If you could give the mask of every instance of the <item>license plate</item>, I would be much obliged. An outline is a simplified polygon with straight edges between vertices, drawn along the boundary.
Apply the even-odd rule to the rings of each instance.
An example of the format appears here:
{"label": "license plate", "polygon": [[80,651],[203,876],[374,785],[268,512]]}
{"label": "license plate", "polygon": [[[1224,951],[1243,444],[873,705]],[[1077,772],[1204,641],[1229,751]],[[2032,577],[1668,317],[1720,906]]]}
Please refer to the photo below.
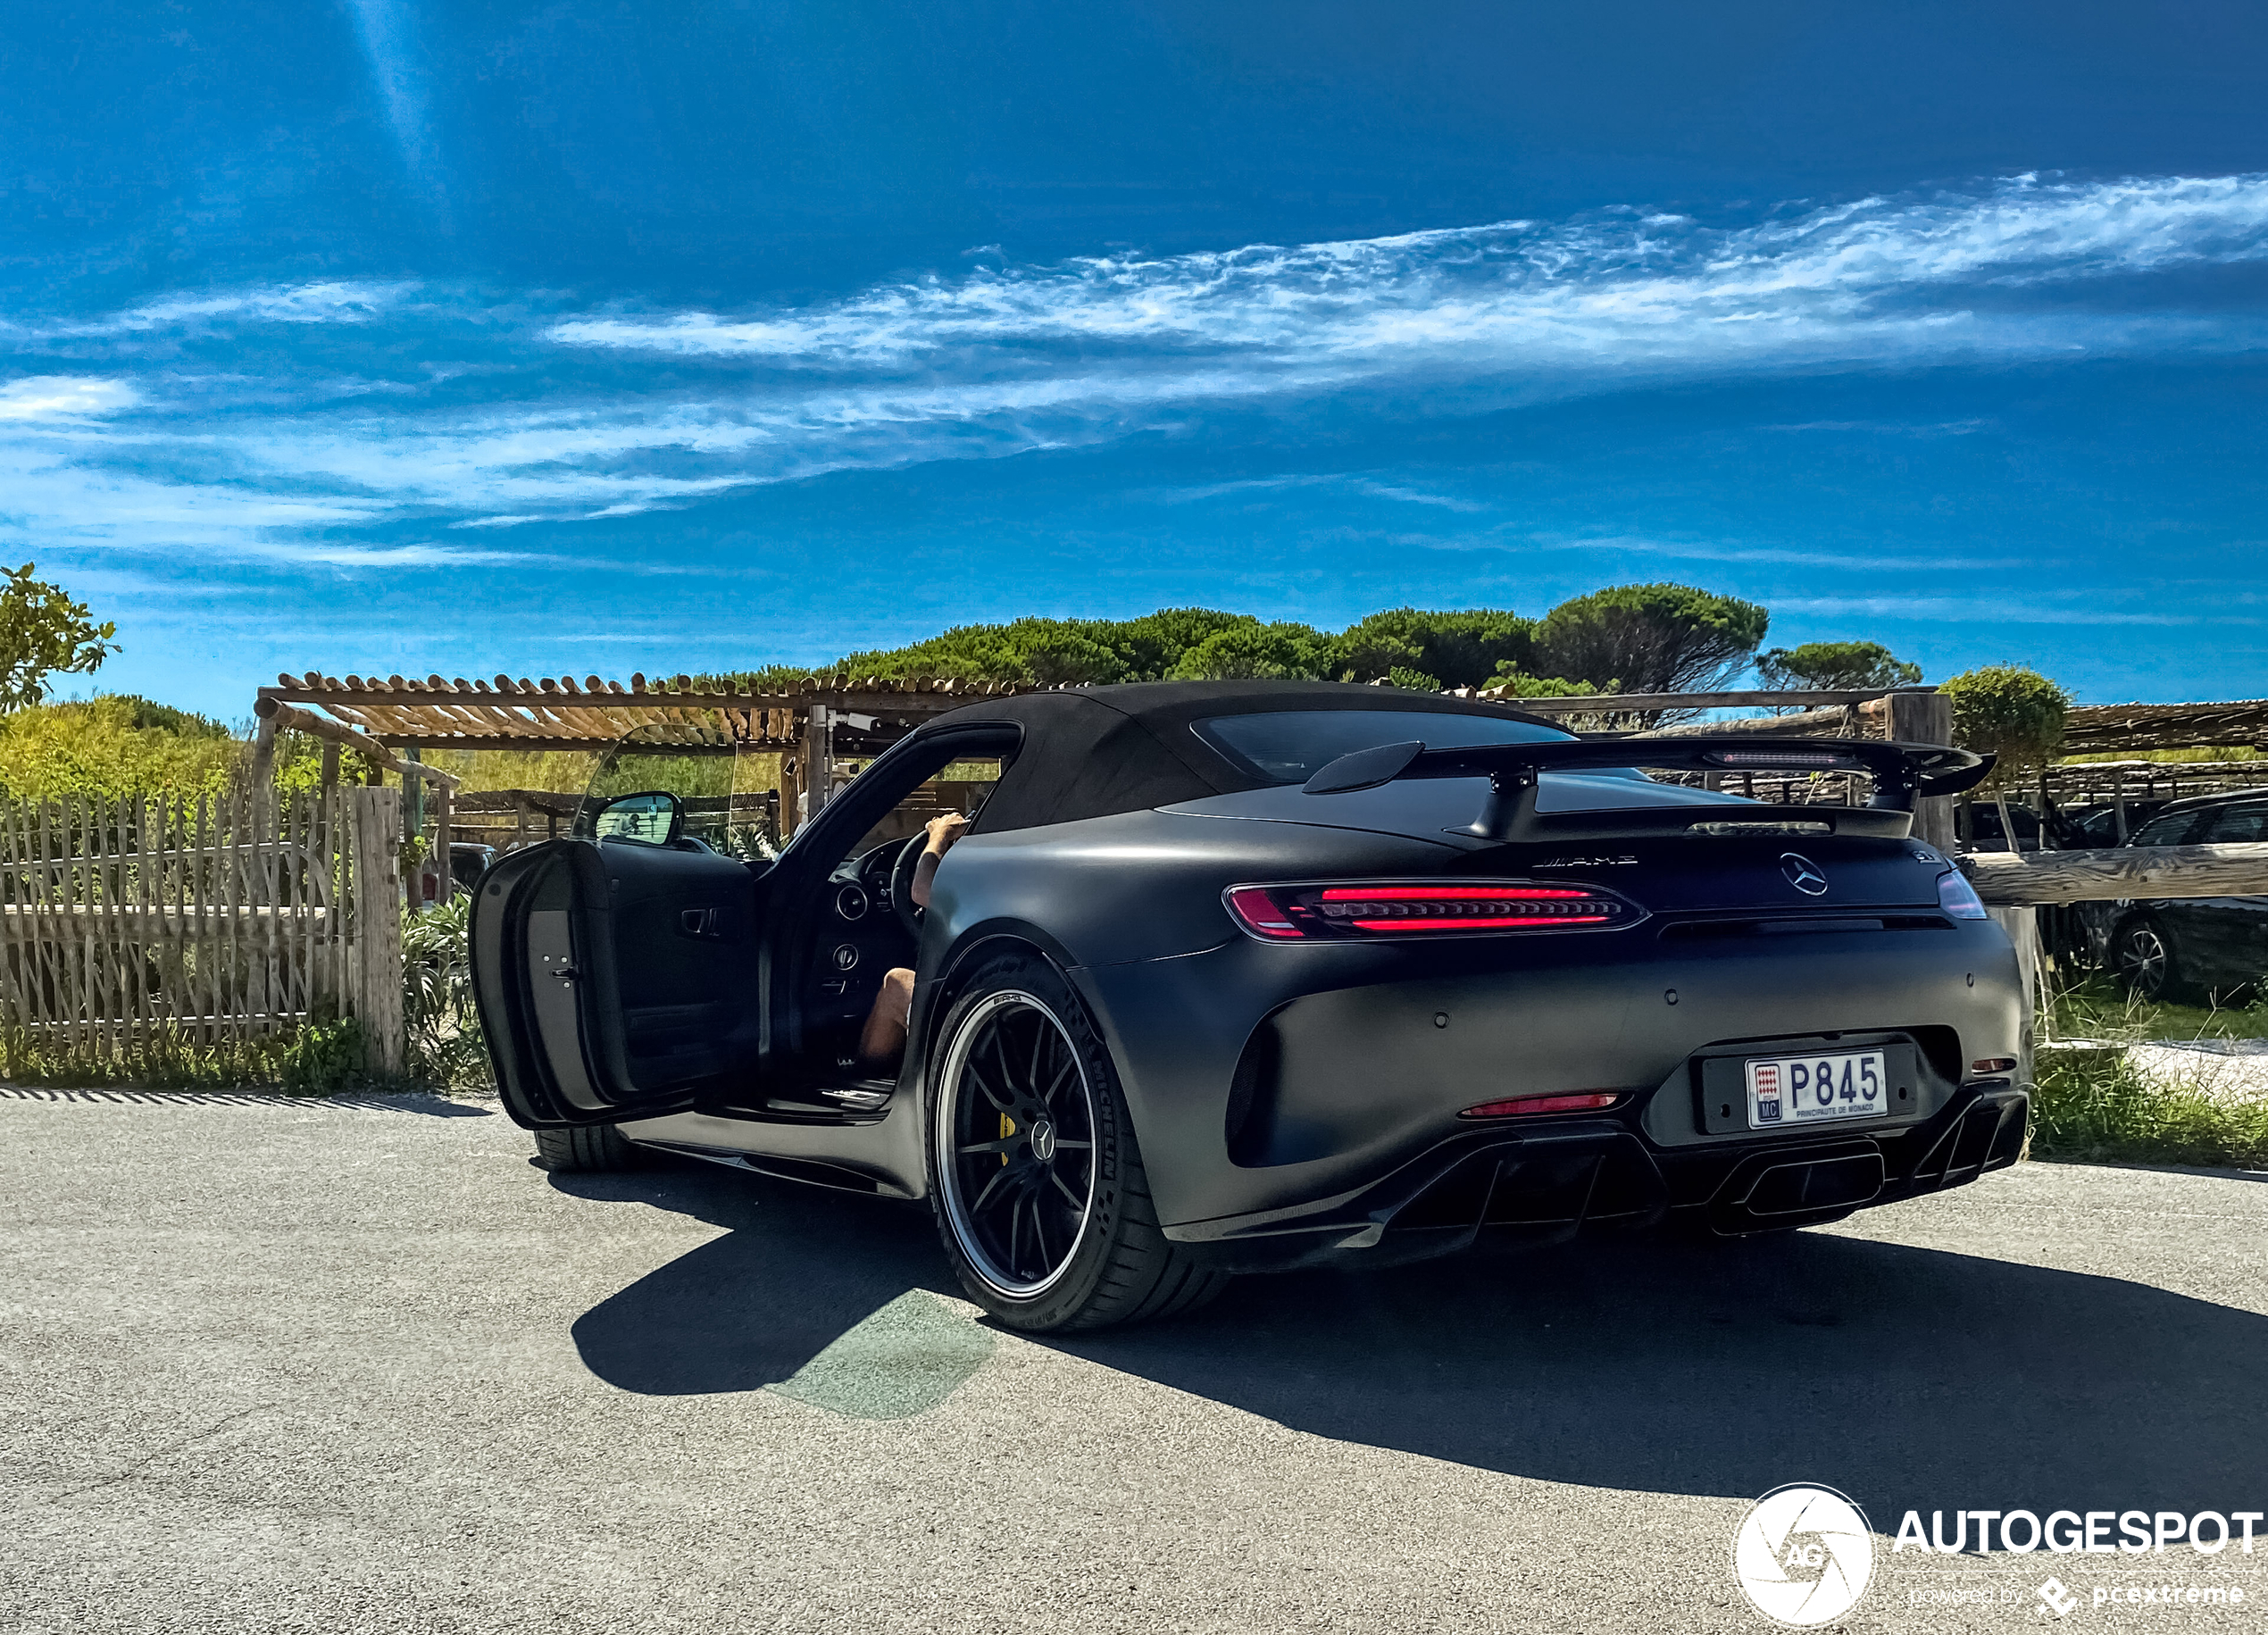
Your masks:
{"label": "license plate", "polygon": [[1762,1130],[1837,1120],[1880,1116],[1888,1113],[1884,1053],[1878,1051],[1830,1053],[1792,1057],[1751,1058],[1744,1063],[1749,1128]]}

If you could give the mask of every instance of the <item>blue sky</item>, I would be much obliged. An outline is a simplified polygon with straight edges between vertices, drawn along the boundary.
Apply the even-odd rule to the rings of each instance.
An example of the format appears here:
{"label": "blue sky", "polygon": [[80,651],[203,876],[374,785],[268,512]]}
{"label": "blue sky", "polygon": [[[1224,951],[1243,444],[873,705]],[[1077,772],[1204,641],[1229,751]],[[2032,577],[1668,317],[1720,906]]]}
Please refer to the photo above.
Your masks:
{"label": "blue sky", "polygon": [[648,672],[807,661],[1019,613],[1122,615],[1195,602],[1335,626],[1394,604],[1546,607],[1604,582],[1675,578],[1764,601],[1775,642],[1872,636],[1942,675],[1980,662],[2033,662],[2089,700],[2255,697],[2268,681],[2268,22],[2253,5],[1119,4],[434,4],[428,0],[179,1],[11,13],[0,72],[0,550],[34,558],[121,627],[101,683],[236,717],[278,670],[461,675]]}

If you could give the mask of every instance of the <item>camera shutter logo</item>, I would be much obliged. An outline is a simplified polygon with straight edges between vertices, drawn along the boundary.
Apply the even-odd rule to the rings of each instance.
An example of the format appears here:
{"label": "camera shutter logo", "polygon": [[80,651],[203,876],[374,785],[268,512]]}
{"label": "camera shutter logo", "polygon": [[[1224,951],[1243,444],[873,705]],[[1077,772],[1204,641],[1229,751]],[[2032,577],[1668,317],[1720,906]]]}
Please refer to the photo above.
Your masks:
{"label": "camera shutter logo", "polygon": [[1764,1495],[1752,1508],[1737,1531],[1732,1559],[1737,1580],[1752,1606],[1774,1622],[1801,1629],[1824,1624],[1843,1616],[1862,1599],[1874,1567],[1874,1539],[1864,1514],[1849,1498],[1831,1489],[1794,1483]]}

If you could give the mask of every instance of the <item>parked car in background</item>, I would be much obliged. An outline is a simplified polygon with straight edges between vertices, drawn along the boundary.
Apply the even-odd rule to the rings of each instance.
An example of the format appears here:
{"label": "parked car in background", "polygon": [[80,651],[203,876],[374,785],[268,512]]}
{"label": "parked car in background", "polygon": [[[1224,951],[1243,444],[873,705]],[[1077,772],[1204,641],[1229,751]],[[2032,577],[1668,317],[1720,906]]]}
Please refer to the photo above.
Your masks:
{"label": "parked car in background", "polygon": [[470,894],[497,855],[496,848],[479,842],[453,841],[450,847],[449,880],[445,889],[438,858],[424,858],[414,881],[418,905],[438,904],[461,894]]}
{"label": "parked car in background", "polygon": [[[2065,810],[2060,814],[2065,819],[2067,829],[2062,843],[2070,849],[2108,849],[2126,843],[2135,831],[2165,808],[2168,801],[2157,798],[2126,801],[2123,834],[2121,828],[2121,815],[2115,805]],[[2057,832],[2051,827],[2051,838]]]}
{"label": "parked car in background", "polygon": [[[1997,852],[2009,849],[2002,831],[2000,809],[1993,801],[1975,801],[1961,814],[1962,841],[1966,851]],[[2042,849],[2040,817],[2029,805],[2012,800],[2007,813],[2014,830],[2018,851],[2031,852]],[[2067,844],[2057,816],[2051,814],[2047,826],[2046,849],[2060,849]]]}
{"label": "parked car in background", "polygon": [[[2255,985],[2268,968],[2268,897],[2127,900],[2089,906],[2089,920],[2101,929],[2103,962],[2127,990],[2138,997],[2164,1003],[2227,999]],[[2268,792],[2240,792],[2193,797],[2169,803],[2158,814],[2134,830],[2129,844],[2149,847],[2268,841]]]}
{"label": "parked car in background", "polygon": [[480,877],[494,862],[497,855],[496,847],[478,842],[453,841],[450,849],[450,871],[454,888],[468,893],[476,886]]}

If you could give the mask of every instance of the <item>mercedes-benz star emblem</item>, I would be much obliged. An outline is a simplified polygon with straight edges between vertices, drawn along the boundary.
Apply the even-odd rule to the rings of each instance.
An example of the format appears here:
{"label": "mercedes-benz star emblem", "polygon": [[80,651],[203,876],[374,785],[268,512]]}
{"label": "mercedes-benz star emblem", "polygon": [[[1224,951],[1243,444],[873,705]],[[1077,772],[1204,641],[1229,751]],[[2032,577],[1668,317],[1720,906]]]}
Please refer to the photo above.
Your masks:
{"label": "mercedes-benz star emblem", "polygon": [[1034,1157],[1043,1164],[1051,1161],[1055,1144],[1055,1136],[1050,1122],[1044,1118],[1034,1122],[1030,1130],[1030,1143]]}
{"label": "mercedes-benz star emblem", "polygon": [[1800,854],[1791,852],[1783,854],[1780,860],[1783,874],[1797,890],[1814,897],[1823,895],[1828,889],[1828,880],[1820,867]]}

